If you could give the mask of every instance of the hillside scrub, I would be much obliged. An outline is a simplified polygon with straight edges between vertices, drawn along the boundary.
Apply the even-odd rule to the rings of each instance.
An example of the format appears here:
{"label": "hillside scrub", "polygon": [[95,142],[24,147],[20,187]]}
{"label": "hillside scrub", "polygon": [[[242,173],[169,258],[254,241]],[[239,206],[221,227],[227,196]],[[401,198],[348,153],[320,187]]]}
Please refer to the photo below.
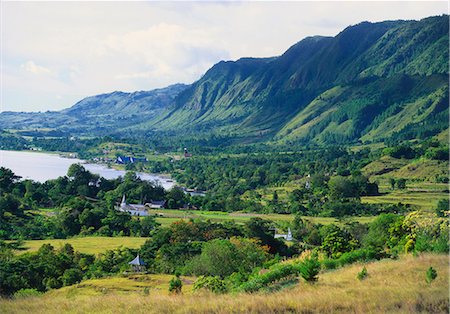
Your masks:
{"label": "hillside scrub", "polygon": [[[114,286],[108,285],[91,287],[88,281],[84,287],[68,287],[48,292],[41,297],[24,298],[12,300],[0,299],[0,306],[5,313],[32,312],[60,313],[60,309],[64,308],[67,313],[95,313],[115,311],[117,313],[126,313],[140,311],[151,313],[219,313],[242,312],[264,313],[299,312],[303,311],[344,313],[353,312],[410,312],[424,311],[436,313],[446,313],[449,307],[448,286],[448,256],[424,254],[417,257],[406,256],[396,260],[385,260],[364,264],[370,274],[364,281],[356,280],[356,274],[362,269],[360,264],[321,274],[317,283],[312,285],[302,283],[290,289],[268,294],[215,294],[201,293],[191,294],[185,293],[176,296],[168,295],[167,288],[160,290],[150,290],[151,297],[142,295],[142,290],[129,290],[125,293],[120,291],[120,285]],[[425,282],[424,275],[430,264],[439,274],[430,286]]]}

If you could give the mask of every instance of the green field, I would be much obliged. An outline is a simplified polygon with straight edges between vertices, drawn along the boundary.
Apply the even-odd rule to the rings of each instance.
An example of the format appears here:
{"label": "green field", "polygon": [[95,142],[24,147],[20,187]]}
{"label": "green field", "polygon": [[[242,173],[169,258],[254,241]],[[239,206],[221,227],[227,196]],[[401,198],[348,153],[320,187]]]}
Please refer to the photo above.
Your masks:
{"label": "green field", "polygon": [[[206,211],[162,209],[160,210],[151,210],[148,212],[158,217],[156,219],[161,225],[166,226],[181,219],[200,219],[209,220],[213,222],[218,222],[233,221],[237,223],[242,224],[254,217],[270,220],[281,224],[293,221],[295,215],[279,214],[267,214],[247,213],[235,212],[231,213],[216,211]],[[319,223],[324,225],[334,223],[338,224],[343,222],[337,218],[327,217],[321,217],[303,216],[302,218],[310,221],[314,223]],[[353,217],[345,219],[345,222],[352,221],[357,221],[363,223],[367,223],[373,220],[375,217],[370,216],[366,217]]]}
{"label": "green field", "polygon": [[24,241],[24,247],[26,250],[20,252],[32,251],[36,251],[44,244],[50,244],[57,249],[61,247],[66,243],[71,244],[76,251],[89,254],[97,254],[123,246],[129,248],[138,248],[145,242],[147,238],[137,237],[78,237],[80,238],[60,239],[38,240],[32,240]]}
{"label": "green field", "polygon": [[[143,291],[146,287],[149,291],[149,294],[157,294],[168,295],[169,282],[173,277],[172,275],[162,274],[132,274],[127,276],[95,279],[86,280],[76,285],[66,287],[48,292],[48,294],[56,296],[61,295],[65,295],[68,297],[74,297],[91,296],[109,294],[124,294],[126,295],[132,293],[143,294]],[[192,293],[192,285],[195,280],[195,277],[181,276],[180,278],[183,284],[182,290],[183,294],[188,294]]]}
{"label": "green field", "polygon": [[360,198],[362,202],[372,204],[397,204],[399,203],[411,205],[416,209],[423,209],[427,210],[434,209],[440,199],[449,199],[448,185],[444,183],[416,182],[412,182],[407,184],[407,188],[404,190],[392,190],[386,185],[380,185],[380,189],[381,195],[377,196],[369,196]]}

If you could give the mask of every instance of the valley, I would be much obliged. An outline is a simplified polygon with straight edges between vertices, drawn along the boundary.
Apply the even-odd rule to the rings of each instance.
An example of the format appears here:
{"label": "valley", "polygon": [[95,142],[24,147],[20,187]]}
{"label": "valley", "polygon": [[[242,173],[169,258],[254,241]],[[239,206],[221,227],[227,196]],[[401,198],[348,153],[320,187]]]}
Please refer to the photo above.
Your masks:
{"label": "valley", "polygon": [[[357,23],[343,28],[334,35],[305,37],[275,57],[246,57],[216,62],[192,83],[171,85],[147,91],[110,92],[88,97],[63,110],[39,112],[0,111],[0,312],[5,313],[270,313],[423,313],[448,313],[449,303],[449,82],[449,15],[442,15],[413,20],[393,20]],[[139,73],[110,76],[116,80],[128,78],[135,82],[146,80],[153,69],[139,65]],[[20,70],[57,77],[51,70],[28,61]],[[197,51],[196,56],[174,63],[179,66],[199,60],[211,50]],[[108,49],[98,50],[107,56],[116,50],[111,47],[121,42],[108,35]],[[147,48],[147,38],[138,32],[127,34]],[[189,37],[175,47],[187,54]],[[158,29],[169,29],[171,34],[182,29],[162,23]],[[174,69],[166,65],[157,74],[162,76]],[[204,40],[200,31],[194,37]]]}

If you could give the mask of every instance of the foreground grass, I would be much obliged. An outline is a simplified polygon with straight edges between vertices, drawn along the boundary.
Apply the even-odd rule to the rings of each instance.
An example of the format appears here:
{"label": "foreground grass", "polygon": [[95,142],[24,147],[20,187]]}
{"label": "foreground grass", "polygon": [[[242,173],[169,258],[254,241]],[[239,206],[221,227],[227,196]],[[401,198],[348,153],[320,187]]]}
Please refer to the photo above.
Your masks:
{"label": "foreground grass", "polygon": [[66,243],[71,244],[75,250],[83,253],[94,254],[105,252],[107,250],[115,249],[121,246],[131,248],[139,248],[148,238],[136,237],[79,237],[81,238],[60,239],[38,240],[30,240],[24,241],[24,248],[27,250],[19,252],[36,251],[44,244],[50,244],[57,249],[61,247]]}
{"label": "foreground grass", "polygon": [[[398,260],[386,260],[365,264],[369,275],[364,281],[358,281],[355,277],[364,265],[358,264],[334,271],[321,274],[317,283],[313,285],[302,283],[291,289],[269,294],[236,294],[216,295],[205,293],[190,294],[186,288],[182,295],[168,295],[164,288],[164,283],[159,283],[160,289],[151,289],[148,296],[143,293],[144,282],[139,286],[128,282],[140,280],[116,278],[86,281],[78,285],[48,292],[42,296],[11,300],[0,300],[0,307],[3,313],[152,313],[332,313],[412,313],[417,312],[448,313],[449,300],[448,291],[448,255],[424,255],[417,257],[408,256]],[[425,281],[425,272],[431,266],[437,270],[438,278],[428,286]],[[170,280],[170,275],[165,279],[159,276],[159,280]]]}

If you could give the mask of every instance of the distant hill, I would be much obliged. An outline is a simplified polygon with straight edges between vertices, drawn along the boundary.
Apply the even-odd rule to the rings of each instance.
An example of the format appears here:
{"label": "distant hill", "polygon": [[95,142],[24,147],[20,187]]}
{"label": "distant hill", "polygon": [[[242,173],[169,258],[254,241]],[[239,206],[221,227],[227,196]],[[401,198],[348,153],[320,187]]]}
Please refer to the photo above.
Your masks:
{"label": "distant hill", "polygon": [[[426,18],[419,21],[390,21],[375,23],[363,22],[345,29],[335,37],[314,36],[306,38],[291,47],[281,56],[269,58],[243,58],[236,61],[221,61],[208,70],[201,78],[190,86],[178,85],[159,90],[158,96],[155,91],[129,94],[116,93],[86,98],[71,108],[57,113],[33,114],[20,114],[0,113],[0,122],[7,128],[42,126],[62,128],[61,123],[66,120],[74,126],[69,128],[71,132],[86,132],[92,130],[117,133],[140,134],[147,131],[192,134],[199,137],[213,134],[244,139],[248,141],[267,141],[326,144],[334,143],[379,142],[387,139],[402,140],[431,137],[448,128],[448,100],[449,15]],[[96,127],[90,129],[85,122]],[[44,123],[48,119],[54,123]]]}
{"label": "distant hill", "polygon": [[88,97],[80,101],[70,108],[61,111],[40,113],[10,112],[6,112],[0,113],[0,120],[3,128],[8,129],[56,129],[67,134],[82,134],[91,135],[108,134],[120,130],[131,125],[137,124],[152,118],[162,113],[165,108],[169,105],[180,92],[184,90],[187,86],[183,84],[176,84],[165,88],[148,91],[141,91],[130,93],[116,92]]}

